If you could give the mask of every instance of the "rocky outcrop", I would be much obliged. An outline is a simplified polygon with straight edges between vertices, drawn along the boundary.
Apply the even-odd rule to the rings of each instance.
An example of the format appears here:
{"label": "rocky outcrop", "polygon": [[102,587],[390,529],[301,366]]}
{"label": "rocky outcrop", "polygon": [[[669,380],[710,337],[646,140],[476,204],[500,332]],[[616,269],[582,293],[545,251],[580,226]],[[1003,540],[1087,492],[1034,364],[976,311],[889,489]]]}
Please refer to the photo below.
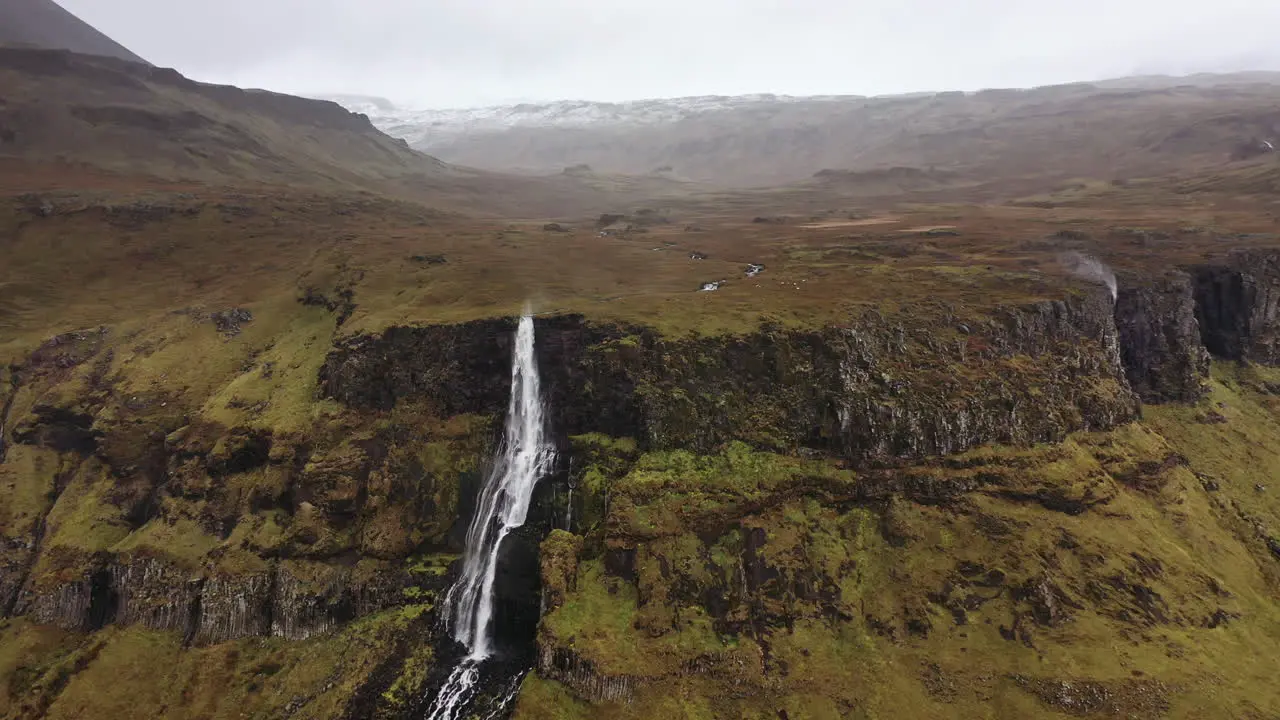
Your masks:
{"label": "rocky outcrop", "polygon": [[537,669],[541,677],[558,681],[572,689],[577,696],[592,703],[626,703],[631,701],[637,685],[637,679],[625,676],[614,676],[598,673],[590,662],[568,649],[543,645],[539,649]]}
{"label": "rocky outcrop", "polygon": [[37,622],[57,626],[71,630],[91,630],[90,614],[93,592],[93,583],[90,575],[86,574],[80,577],[61,583],[48,590],[33,593],[20,600],[15,613],[28,615]]}
{"label": "rocky outcrop", "polygon": [[1195,284],[1196,313],[1205,346],[1213,355],[1227,359],[1245,360],[1267,365],[1280,365],[1280,254],[1275,251],[1242,251],[1233,253],[1220,264],[1198,266],[1191,269]]}
{"label": "rocky outcrop", "polygon": [[562,605],[567,595],[575,589],[578,566],[578,558],[583,546],[583,538],[563,530],[553,530],[541,544],[540,555],[542,594],[542,613],[553,611]]}
{"label": "rocky outcrop", "polygon": [[111,589],[117,599],[114,623],[128,625],[141,625],[154,630],[188,632],[198,605],[202,582],[198,574],[190,572],[156,558],[140,558],[132,560],[123,558],[107,567]]}
{"label": "rocky outcrop", "polygon": [[1209,356],[1201,342],[1201,328],[1196,316],[1196,305],[1191,276],[1175,271],[1154,280],[1146,281],[1122,279],[1115,311],[1122,360],[1130,386],[1146,403],[1191,402],[1202,396],[1209,367]]}
{"label": "rocky outcrop", "polygon": [[515,324],[508,320],[484,320],[466,323],[419,328],[397,327],[388,329],[380,336],[359,336],[348,341],[331,353],[321,371],[320,383],[323,394],[352,406],[383,410],[391,409],[399,399],[412,396],[429,398],[441,413],[448,415],[470,412],[485,413],[500,412],[505,406],[508,383],[510,344]]}
{"label": "rocky outcrop", "polygon": [[[747,335],[670,338],[645,328],[590,323],[575,315],[538,319],[538,355],[557,434],[593,432],[637,438],[645,447],[708,449],[733,439],[776,448],[811,447],[859,460],[916,458],[962,451],[985,442],[1024,443],[1057,440],[1073,430],[1108,428],[1136,416],[1136,404],[1124,378],[1110,300],[1102,293],[1004,309],[983,325],[956,331],[886,319],[871,312],[848,326],[804,331],[765,326]],[[359,336],[334,349],[320,372],[324,394],[355,407],[386,409],[402,399],[426,399],[448,413],[500,413],[505,405],[511,321],[496,320],[446,326],[392,328],[378,336]]]}
{"label": "rocky outcrop", "polygon": [[354,618],[369,614],[398,603],[404,583],[384,576],[375,576],[362,583],[352,582],[350,570],[320,563],[307,563],[288,561],[281,563],[276,574],[271,616],[271,634],[298,641],[326,632]]}
{"label": "rocky outcrop", "polygon": [[351,620],[401,604],[408,578],[400,570],[351,568],[314,562],[285,561],[256,573],[234,574],[186,569],[161,557],[122,557],[93,560],[83,571],[50,580],[27,589],[16,610],[40,622],[74,630],[94,629],[108,624],[141,625],[156,630],[178,632],[195,644],[212,644],[246,637],[276,635],[297,641],[329,631]]}
{"label": "rocky outcrop", "polygon": [[265,572],[244,577],[237,576],[215,575],[206,579],[202,586],[198,601],[199,607],[196,616],[194,639],[196,643],[216,643],[251,636],[266,636],[271,630],[272,590],[272,574]]}

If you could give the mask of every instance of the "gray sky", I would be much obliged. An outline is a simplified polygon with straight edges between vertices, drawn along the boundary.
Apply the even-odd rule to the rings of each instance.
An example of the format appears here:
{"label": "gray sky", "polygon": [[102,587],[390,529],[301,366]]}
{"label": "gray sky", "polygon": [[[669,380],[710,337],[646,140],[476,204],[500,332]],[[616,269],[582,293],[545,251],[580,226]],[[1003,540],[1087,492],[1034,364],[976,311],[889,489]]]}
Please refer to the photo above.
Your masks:
{"label": "gray sky", "polygon": [[413,107],[457,107],[519,100],[574,99],[615,100],[688,95],[766,92],[794,95],[832,93],[877,94],[932,90],[1027,86],[1138,74],[1280,68],[1280,0],[742,0],[59,0],[65,7],[153,63],[174,67],[195,79],[306,94],[349,93],[380,95]]}

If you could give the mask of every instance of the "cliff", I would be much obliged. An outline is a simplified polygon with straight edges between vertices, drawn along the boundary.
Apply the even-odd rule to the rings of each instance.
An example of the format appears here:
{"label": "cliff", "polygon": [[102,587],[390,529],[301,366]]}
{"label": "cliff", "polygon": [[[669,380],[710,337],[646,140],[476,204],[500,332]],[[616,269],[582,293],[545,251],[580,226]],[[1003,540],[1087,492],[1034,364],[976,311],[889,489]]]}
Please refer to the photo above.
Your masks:
{"label": "cliff", "polygon": [[[1073,430],[1108,428],[1134,417],[1137,405],[1122,376],[1117,331],[1106,296],[1093,294],[1067,300],[999,309],[986,325],[960,328],[912,327],[910,319],[889,320],[871,313],[844,327],[802,332],[769,326],[742,336],[668,338],[641,327],[592,324],[577,316],[538,321],[540,365],[546,368],[549,401],[556,429],[563,437],[593,432],[638,439],[645,449],[687,448],[708,451],[736,438],[774,449],[804,447],[856,461],[914,459],[962,451],[986,442],[1025,443],[1058,440]],[[320,372],[323,393],[354,407],[388,410],[401,400],[423,400],[444,414],[500,412],[506,397],[506,369],[493,359],[506,357],[511,322],[499,319],[443,328],[391,328],[379,336],[358,336],[345,341],[331,353]]]}
{"label": "cliff", "polygon": [[[967,312],[862,306],[838,324],[761,323],[741,331],[674,333],[659,326],[578,312],[536,318],[536,352],[561,463],[539,487],[528,524],[508,542],[499,574],[497,626],[510,673],[486,682],[485,697],[499,697],[526,668],[515,716],[834,717],[892,711],[964,718],[996,704],[1026,716],[1250,711],[1275,701],[1264,675],[1280,629],[1269,595],[1277,583],[1280,511],[1265,488],[1275,455],[1271,340],[1274,255],[1254,254],[1157,274],[1123,273],[1115,302],[1104,287],[1068,286],[1056,298],[1020,299]],[[408,717],[419,711],[458,654],[437,621],[510,390],[510,318],[380,326],[342,307],[312,302],[317,284],[300,283],[296,293],[255,306],[169,312],[147,327],[128,323],[57,334],[26,353],[4,373],[0,577],[7,643],[20,649],[4,706],[13,717],[52,717],[129,707],[121,697],[161,667],[168,681],[135,702],[143,715],[204,712],[215,718],[250,708],[263,716]],[[1214,668],[1241,655],[1253,659],[1237,685],[1223,686]],[[368,302],[350,275],[337,274],[351,306]],[[226,669],[218,678],[200,675],[203,659]]]}

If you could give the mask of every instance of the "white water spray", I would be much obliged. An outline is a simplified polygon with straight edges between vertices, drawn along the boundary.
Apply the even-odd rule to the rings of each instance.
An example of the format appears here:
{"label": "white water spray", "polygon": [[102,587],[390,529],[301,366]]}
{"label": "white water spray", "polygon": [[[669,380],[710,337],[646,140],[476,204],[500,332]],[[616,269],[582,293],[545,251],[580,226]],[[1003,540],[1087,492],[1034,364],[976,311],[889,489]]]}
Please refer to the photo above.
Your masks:
{"label": "white water spray", "polygon": [[548,441],[539,379],[534,352],[534,330],[532,317],[527,312],[520,320],[515,339],[511,376],[511,390],[503,444],[481,491],[476,511],[468,532],[462,574],[447,596],[444,607],[453,637],[468,649],[468,654],[451,673],[426,716],[432,720],[455,720],[474,697],[482,663],[492,655],[493,595],[498,555],[503,539],[525,523],[536,482],[550,471],[555,457],[554,446]]}
{"label": "white water spray", "polygon": [[1118,288],[1116,276],[1106,265],[1096,258],[1078,253],[1073,252],[1066,254],[1065,259],[1070,265],[1073,273],[1086,279],[1105,284],[1109,291],[1113,303],[1117,300]]}

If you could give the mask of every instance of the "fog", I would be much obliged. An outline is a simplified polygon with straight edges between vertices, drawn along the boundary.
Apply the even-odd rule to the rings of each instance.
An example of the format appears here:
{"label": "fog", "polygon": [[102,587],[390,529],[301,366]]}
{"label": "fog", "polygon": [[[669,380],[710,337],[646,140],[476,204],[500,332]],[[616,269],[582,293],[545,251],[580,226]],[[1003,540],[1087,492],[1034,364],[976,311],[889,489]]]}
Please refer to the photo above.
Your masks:
{"label": "fog", "polygon": [[164,0],[60,0],[66,8],[155,64],[174,67],[196,79],[307,94],[348,93],[376,95],[419,107],[458,107],[528,100],[566,99],[616,100],[707,94],[884,94],[932,90],[1021,87],[1140,74],[1179,74],[1253,69],[1280,70],[1280,3],[1264,0],[1079,0],[1073,3],[1008,0],[632,0],[226,0],[205,3]]}

